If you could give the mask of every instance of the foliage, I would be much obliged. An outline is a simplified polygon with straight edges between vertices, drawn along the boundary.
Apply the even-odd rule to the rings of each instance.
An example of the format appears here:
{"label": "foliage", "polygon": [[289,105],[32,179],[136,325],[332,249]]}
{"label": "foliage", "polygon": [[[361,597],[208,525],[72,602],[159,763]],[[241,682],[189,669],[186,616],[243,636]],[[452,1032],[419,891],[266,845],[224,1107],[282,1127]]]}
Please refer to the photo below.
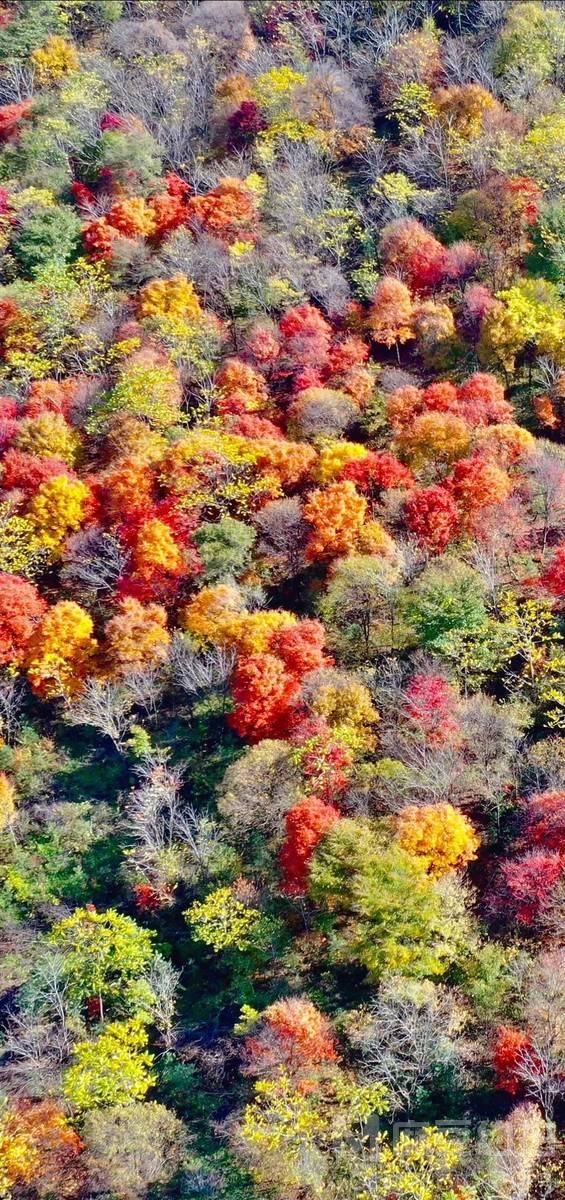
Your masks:
{"label": "foliage", "polygon": [[463,869],[475,855],[479,842],[470,821],[449,804],[426,807],[408,806],[400,815],[397,825],[399,841],[403,848],[424,864],[433,876],[439,877],[455,869]]}
{"label": "foliage", "polygon": [[12,1186],[31,1185],[39,1196],[50,1195],[55,1188],[60,1196],[75,1195],[82,1182],[80,1157],[83,1149],[83,1143],[63,1112],[53,1101],[47,1100],[37,1103],[22,1101],[16,1102],[11,1109],[4,1110],[0,1127],[0,1193],[9,1196]]}
{"label": "foliage", "polygon": [[454,952],[447,929],[441,897],[427,877],[424,866],[398,845],[386,843],[384,832],[350,819],[340,822],[327,834],[314,854],[310,874],[311,896],[330,913],[335,914],[329,952],[338,961],[359,961],[376,980],[389,970],[417,976],[442,974]]}
{"label": "foliage", "polygon": [[395,1148],[385,1144],[380,1148],[379,1161],[374,1188],[365,1194],[385,1199],[392,1192],[403,1200],[441,1200],[448,1195],[465,1195],[465,1191],[460,1192],[456,1172],[463,1158],[463,1146],[441,1130],[427,1127],[420,1138],[414,1139],[401,1132]]}
{"label": "foliage", "polygon": [[127,1021],[108,1023],[95,1040],[77,1042],[74,1049],[74,1063],[66,1070],[64,1078],[64,1095],[73,1108],[81,1112],[113,1105],[130,1104],[142,1099],[157,1079],[151,1071],[154,1056],[147,1051],[148,1035],[143,1023],[136,1019]]}
{"label": "foliage", "polygon": [[133,596],[126,596],[119,603],[117,612],[108,621],[104,631],[110,661],[116,675],[125,676],[131,672],[149,667],[153,664],[161,662],[166,656],[170,638],[167,628],[167,613],[161,605],[151,603],[144,605]]}
{"label": "foliage", "polygon": [[25,275],[33,275],[36,268],[43,266],[46,260],[64,263],[73,256],[77,248],[80,230],[80,221],[72,209],[63,207],[40,209],[21,223],[14,245],[14,253]]}
{"label": "foliage", "polygon": [[111,910],[101,913],[86,908],[75,910],[74,914],[55,924],[49,936],[50,942],[64,953],[64,972],[72,999],[81,1006],[93,998],[98,999],[101,1015],[107,1008],[114,1010],[135,1002],[135,996],[131,996],[132,986],[151,961],[154,937],[150,931],[141,928],[130,918]]}
{"label": "foliage", "polygon": [[232,948],[242,951],[246,950],[253,942],[256,936],[260,917],[259,911],[239,900],[232,887],[221,887],[208,895],[204,901],[195,901],[185,913],[185,917],[192,928],[195,938],[212,947],[216,952]]}
{"label": "foliage", "polygon": [[441,650],[447,636],[454,631],[472,631],[481,628],[485,621],[484,588],[479,575],[459,560],[445,561],[440,564],[428,566],[416,582],[406,599],[406,615],[424,645]]}
{"label": "foliage", "polygon": [[294,1189],[308,1187],[316,1195],[321,1195],[324,1184],[332,1171],[332,1161],[327,1154],[343,1137],[361,1135],[367,1118],[374,1112],[381,1113],[387,1109],[386,1091],[380,1084],[361,1085],[339,1075],[327,1081],[325,1096],[296,1087],[286,1074],[281,1074],[277,1080],[261,1080],[255,1086],[255,1097],[244,1111],[238,1137],[255,1178],[271,1190],[279,1179],[282,1168],[287,1185]]}
{"label": "foliage", "polygon": [[80,691],[98,644],[93,637],[93,620],[76,602],[61,600],[45,613],[27,644],[25,662],[30,684],[37,694],[48,698],[63,695],[72,696]]}
{"label": "foliage", "polygon": [[147,1187],[167,1183],[176,1173],[182,1164],[185,1156],[187,1139],[184,1125],[178,1117],[161,1104],[151,1101],[144,1104],[132,1103],[92,1111],[87,1114],[83,1126],[83,1136],[89,1169],[98,1188],[110,1189],[119,1194],[136,1195],[143,1194]]}
{"label": "foliage", "polygon": [[[562,1151],[549,1123],[562,1115],[565,1073],[563,1026],[565,603],[565,322],[563,260],[565,18],[556,0],[308,0],[211,0],[158,6],[153,0],[13,0],[0,6],[0,917],[3,956],[0,1142],[0,1192],[7,1200],[192,1199],[263,1200],[550,1200],[563,1190]],[[375,1127],[387,1111],[409,1123],[401,1140]],[[444,1124],[460,1118],[472,1128],[459,1142]]]}
{"label": "foliage", "polygon": [[313,490],[304,509],[304,516],[313,529],[307,548],[307,554],[310,559],[346,554],[355,548],[366,513],[366,501],[358,495],[354,486],[350,481],[331,484],[326,488]]}
{"label": "foliage", "polygon": [[368,320],[368,327],[375,341],[389,347],[409,341],[414,335],[412,328],[412,303],[409,289],[399,280],[391,276],[380,281],[377,286]]}

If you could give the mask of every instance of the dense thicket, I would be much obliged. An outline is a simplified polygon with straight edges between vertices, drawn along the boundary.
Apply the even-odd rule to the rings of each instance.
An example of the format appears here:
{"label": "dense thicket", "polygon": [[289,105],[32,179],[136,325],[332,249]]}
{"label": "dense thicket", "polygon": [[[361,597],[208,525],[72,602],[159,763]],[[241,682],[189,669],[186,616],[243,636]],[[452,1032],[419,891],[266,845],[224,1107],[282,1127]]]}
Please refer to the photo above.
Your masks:
{"label": "dense thicket", "polygon": [[0,7],[0,839],[1,1019],[0,1196],[17,1200],[316,1200],[564,1200],[565,1151],[559,1137],[565,1102],[565,541],[565,106],[565,8],[550,0],[14,0]]}

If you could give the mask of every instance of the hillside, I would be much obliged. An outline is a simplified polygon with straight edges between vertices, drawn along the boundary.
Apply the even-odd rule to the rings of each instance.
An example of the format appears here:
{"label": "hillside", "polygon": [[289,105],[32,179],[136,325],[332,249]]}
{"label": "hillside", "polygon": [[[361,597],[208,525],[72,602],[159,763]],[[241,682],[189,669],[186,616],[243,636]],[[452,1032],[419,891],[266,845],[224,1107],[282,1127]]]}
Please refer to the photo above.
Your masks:
{"label": "hillside", "polygon": [[544,0],[15,0],[0,5],[0,1199],[36,1200],[565,1200],[565,642],[565,5]]}

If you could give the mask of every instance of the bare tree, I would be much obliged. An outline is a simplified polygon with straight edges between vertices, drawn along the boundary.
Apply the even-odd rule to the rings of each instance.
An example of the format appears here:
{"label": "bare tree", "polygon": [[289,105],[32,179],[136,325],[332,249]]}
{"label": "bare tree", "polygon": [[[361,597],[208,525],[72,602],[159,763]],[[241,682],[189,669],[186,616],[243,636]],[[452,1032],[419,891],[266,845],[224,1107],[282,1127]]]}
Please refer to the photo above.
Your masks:
{"label": "bare tree", "polygon": [[69,999],[67,976],[64,955],[57,951],[49,949],[36,961],[26,995],[27,1000],[32,1010],[43,1015],[47,1015],[56,1022],[66,1043],[70,1046],[71,1036],[69,1027],[68,1006]]}
{"label": "bare tree", "polygon": [[118,540],[98,527],[91,527],[72,536],[67,543],[65,562],[61,575],[63,584],[78,594],[88,596],[105,596],[113,592],[118,579],[125,572],[129,556]]}
{"label": "bare tree", "polygon": [[234,651],[227,648],[216,646],[205,652],[197,653],[180,634],[176,634],[173,639],[170,654],[170,667],[174,681],[189,695],[194,695],[202,691],[225,688],[235,666],[236,656]]}
{"label": "bare tree", "polygon": [[149,719],[154,718],[157,714],[158,702],[161,697],[167,681],[166,673],[158,664],[130,672],[123,681],[123,685],[131,699],[132,704],[138,709],[142,710]]}
{"label": "bare tree", "polygon": [[[114,55],[112,59],[103,56],[96,61],[97,71],[111,90],[113,104],[120,112],[135,113],[155,138],[163,152],[168,165],[175,169],[190,170],[191,165],[198,169],[199,148],[209,142],[212,134],[211,122],[214,109],[214,92],[218,76],[219,62],[208,41],[192,37],[189,49],[185,41],[178,44],[178,54],[185,59],[176,69],[167,73],[152,71],[140,57],[129,63]],[[142,29],[146,22],[132,22],[137,30]],[[171,36],[169,31],[165,30],[167,37]]]}
{"label": "bare tree", "polygon": [[79,696],[68,703],[64,711],[65,720],[70,724],[90,726],[110,738],[118,751],[123,751],[126,736],[129,732],[131,713],[134,702],[131,692],[123,684],[108,680],[101,681],[93,677],[87,680]]}
{"label": "bare tree", "polygon": [[541,528],[540,532],[542,559],[547,548],[550,533],[555,530],[561,530],[565,521],[565,454],[564,449],[541,439],[537,445],[535,454],[530,457],[529,467],[534,511]]}
{"label": "bare tree", "polygon": [[410,4],[387,4],[383,14],[376,22],[371,12],[364,17],[363,35],[358,48],[352,53],[351,66],[354,76],[361,83],[369,78],[374,78],[380,69],[384,60],[404,35],[417,26],[420,20],[431,14],[428,0],[416,0]]}
{"label": "bare tree", "polygon": [[336,266],[321,266],[313,270],[310,281],[310,293],[313,299],[317,301],[327,314],[334,319],[344,314],[351,297],[348,283],[344,275]]}
{"label": "bare tree", "polygon": [[473,1156],[473,1175],[479,1187],[479,1195],[486,1200],[527,1200],[531,1193],[534,1168],[539,1160],[545,1137],[545,1123],[537,1105],[530,1103],[525,1103],[517,1106],[504,1120],[498,1121],[481,1135]]}
{"label": "bare tree", "polygon": [[23,701],[23,687],[20,681],[7,675],[0,678],[0,729],[6,742],[11,743],[16,735],[21,723],[20,717]]}
{"label": "bare tree", "polygon": [[[318,19],[323,31],[323,36],[321,41],[316,27],[312,32],[312,36],[309,41],[309,48],[315,57],[329,54],[342,66],[350,65],[355,55],[363,44],[364,36],[373,21],[374,12],[368,0],[323,0],[318,9]],[[308,26],[304,34],[308,35]]]}
{"label": "bare tree", "polygon": [[206,873],[211,857],[220,843],[220,833],[217,825],[208,815],[199,813],[182,798],[182,770],[169,764],[163,756],[147,756],[138,768],[139,785],[129,796],[126,808],[128,826],[135,841],[134,862],[151,877],[158,870],[162,857],[179,848],[185,866],[200,875]]}
{"label": "bare tree", "polygon": [[384,983],[378,999],[372,1007],[367,1020],[362,1026],[359,1041],[366,1076],[384,1083],[388,1087],[395,1107],[408,1112],[419,1089],[432,1082],[438,1067],[449,1067],[460,1074],[464,1055],[462,1037],[465,1015],[452,993],[428,981],[422,983],[393,976]]}
{"label": "bare tree", "polygon": [[10,1017],[4,1041],[2,1073],[7,1085],[17,1094],[40,1097],[59,1089],[61,1070],[70,1053],[73,1039],[71,1032],[64,956],[55,952],[47,952],[36,962],[23,994],[20,1006]]}
{"label": "bare tree", "polygon": [[233,763],[227,768],[219,789],[218,806],[220,812],[229,825],[237,842],[244,841],[254,832],[258,831],[269,837],[280,838],[284,827],[284,815],[300,799],[301,789],[300,775],[287,742],[266,739],[249,748]]}
{"label": "bare tree", "polygon": [[147,848],[152,850],[170,847],[174,841],[176,821],[180,811],[181,804],[180,795],[182,784],[182,772],[180,768],[171,767],[163,757],[153,756],[144,759],[137,770],[140,783],[136,790],[130,794],[127,806],[127,813],[131,829],[137,841]]}
{"label": "bare tree", "polygon": [[369,186],[377,182],[380,177],[390,169],[390,151],[384,139],[371,139],[363,148],[358,155],[359,173],[365,184]]}
{"label": "bare tree", "polygon": [[524,1015],[529,1041],[519,1052],[516,1071],[525,1088],[527,1095],[539,1103],[550,1122],[553,1118],[556,1101],[565,1094],[565,947],[543,953],[526,972],[524,982],[525,992]]}
{"label": "bare tree", "polygon": [[259,552],[267,557],[275,576],[280,579],[293,577],[305,569],[306,563],[305,551],[309,528],[302,514],[302,505],[298,496],[270,501],[262,508],[255,518],[261,537],[258,547]]}
{"label": "bare tree", "polygon": [[153,1020],[158,1030],[165,1051],[173,1050],[176,1040],[176,1032],[175,1022],[178,991],[181,972],[176,969],[173,964],[157,953],[152,961],[148,978],[148,982],[154,997],[152,1011]]}
{"label": "bare tree", "polygon": [[452,140],[449,122],[442,123],[438,120],[431,120],[423,132],[414,132],[407,145],[400,150],[398,159],[399,167],[422,188],[431,189],[439,189],[443,208],[449,208],[452,200],[453,175],[451,153]]}
{"label": "bare tree", "polygon": [[470,773],[474,795],[494,817],[498,825],[503,810],[509,804],[509,782],[517,781],[519,761],[527,717],[521,705],[500,705],[485,695],[476,695],[461,701],[459,717],[466,741],[464,759]]}
{"label": "bare tree", "polygon": [[266,204],[269,218],[277,231],[291,239],[298,254],[317,258],[323,262],[339,266],[346,248],[339,238],[335,238],[335,210],[353,210],[352,197],[336,178],[330,160],[320,148],[309,142],[303,143],[287,141],[274,162],[267,166],[267,180],[268,186]]}
{"label": "bare tree", "polygon": [[478,84],[492,92],[494,88],[494,81],[490,63],[484,49],[479,47],[473,39],[465,37],[445,37],[442,42],[442,63],[443,69],[450,84],[460,86],[467,84]]}
{"label": "bare tree", "polygon": [[34,1017],[24,1012],[18,1012],[11,1020],[4,1039],[4,1055],[1,1072],[6,1087],[18,1096],[41,1098],[60,1089],[61,1071],[67,1052],[67,1045],[56,1025]]}
{"label": "bare tree", "polygon": [[[388,698],[380,679],[376,702],[380,712],[386,711],[387,725],[381,736],[382,749],[388,756],[402,763],[402,769],[390,779],[375,777],[371,784],[370,794],[379,807],[385,805],[391,812],[398,812],[411,803],[435,804],[449,801],[457,807],[480,803],[499,822],[502,811],[511,803],[508,786],[509,780],[517,780],[520,746],[523,735],[524,710],[519,706],[501,706],[482,694],[459,701],[456,715],[463,734],[462,744],[437,746],[428,742],[412,724],[402,719],[403,694],[400,680],[392,680]],[[396,717],[393,710],[395,694],[397,698]]]}
{"label": "bare tree", "polygon": [[146,58],[177,53],[180,48],[178,40],[172,32],[157,19],[150,18],[142,21],[123,19],[115,22],[110,28],[107,38],[109,48],[117,55],[127,61],[133,58]]}
{"label": "bare tree", "polygon": [[0,103],[4,105],[23,102],[33,97],[35,86],[35,72],[28,64],[20,62],[12,62],[5,66],[0,77]]}

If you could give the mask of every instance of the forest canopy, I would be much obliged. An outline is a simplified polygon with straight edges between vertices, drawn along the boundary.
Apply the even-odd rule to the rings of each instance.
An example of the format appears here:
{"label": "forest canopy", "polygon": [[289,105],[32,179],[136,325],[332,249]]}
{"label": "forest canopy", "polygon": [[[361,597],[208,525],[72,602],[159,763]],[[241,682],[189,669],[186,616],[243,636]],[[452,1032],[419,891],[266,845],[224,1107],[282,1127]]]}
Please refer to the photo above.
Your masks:
{"label": "forest canopy", "polygon": [[565,6],[558,0],[0,0],[0,1200],[562,1200],[565,1196],[565,357]]}

